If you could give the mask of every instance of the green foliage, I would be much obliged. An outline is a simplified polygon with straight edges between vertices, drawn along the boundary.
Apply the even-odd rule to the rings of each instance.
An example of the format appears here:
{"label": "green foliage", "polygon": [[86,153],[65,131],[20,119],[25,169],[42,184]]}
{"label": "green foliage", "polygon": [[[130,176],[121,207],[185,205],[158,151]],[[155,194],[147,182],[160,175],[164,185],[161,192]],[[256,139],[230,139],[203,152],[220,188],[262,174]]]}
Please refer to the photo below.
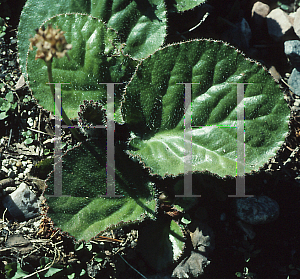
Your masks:
{"label": "green foliage", "polygon": [[[4,19],[0,17],[0,38],[4,36],[5,36],[6,32],[5,33],[7,26],[7,25]],[[6,19],[7,22],[9,19],[9,17],[4,18]]]}
{"label": "green foliage", "polygon": [[[103,0],[94,2],[82,0],[62,0],[56,1],[54,5],[52,0],[28,0],[23,8],[18,29],[18,45],[20,62],[20,66],[25,77],[26,75],[26,60],[29,44],[29,34],[32,34],[34,29],[38,28],[51,17],[61,14],[72,13],[81,13],[90,15],[106,22],[108,27],[116,30],[122,38],[121,43],[126,43],[124,52],[137,59],[146,57],[157,49],[163,44],[166,34],[166,22],[167,24],[165,4],[163,0],[138,1],[124,0],[103,1]],[[80,29],[74,29],[77,35]]]}
{"label": "green foliage", "polygon": [[26,144],[27,145],[31,145],[29,144],[33,143],[34,139],[37,139],[37,135],[36,134],[34,135],[30,130],[26,130],[28,131],[21,132],[22,136],[26,139],[22,142]]}
{"label": "green foliage", "polygon": [[14,97],[12,92],[11,91],[6,94],[5,98],[0,98],[0,120],[2,120],[6,119],[9,115],[9,113],[14,111],[17,105],[17,102],[14,102]]}
{"label": "green foliage", "polygon": [[184,172],[184,122],[185,118],[184,109],[185,88],[182,82],[194,83],[192,87],[192,101],[191,105],[192,125],[196,127],[192,131],[192,159],[193,171],[203,171],[207,170],[220,176],[230,175],[235,177],[236,171],[236,165],[237,135],[236,128],[229,128],[237,126],[237,87],[235,83],[253,83],[245,86],[245,90],[243,103],[245,108],[245,172],[257,171],[276,153],[283,143],[288,131],[289,110],[283,98],[282,92],[276,83],[262,66],[245,58],[242,54],[232,47],[219,41],[203,40],[196,40],[188,42],[171,45],[159,50],[140,63],[135,74],[126,88],[125,99],[122,108],[125,122],[132,125],[132,130],[136,136],[131,139],[130,144],[132,148],[129,152],[131,156],[137,156],[146,166],[151,168],[152,172],[162,176],[169,175],[177,175]]}
{"label": "green foliage", "polygon": [[[121,223],[142,220],[144,216],[154,217],[156,203],[154,197],[153,187],[145,170],[137,163],[135,163],[128,158],[120,146],[116,145],[115,153],[117,154],[115,162],[115,180],[116,194],[124,196],[119,198],[101,197],[98,196],[106,194],[106,142],[99,146],[99,140],[95,140],[84,143],[77,147],[67,152],[63,157],[63,169],[62,173],[63,195],[71,195],[71,197],[48,197],[47,202],[49,206],[48,216],[64,231],[66,231],[78,239],[88,240],[109,227]],[[46,195],[53,194],[53,175],[48,182],[49,187],[47,188]]]}
{"label": "green foliage", "polygon": [[[70,58],[54,59],[52,63],[53,82],[70,83],[62,86],[62,105],[68,117],[76,118],[80,109],[82,124],[104,124],[107,89],[102,83],[124,83],[115,87],[114,120],[128,129],[124,135],[130,134],[130,138],[115,141],[115,193],[121,197],[104,197],[108,191],[107,184],[106,139],[101,132],[96,139],[83,142],[66,152],[62,158],[62,197],[51,197],[55,192],[53,172],[48,178],[46,191],[48,214],[57,226],[77,239],[89,240],[104,231],[133,222],[139,222],[148,216],[150,224],[139,237],[139,246],[142,256],[149,266],[158,271],[162,270],[181,255],[185,240],[178,224],[170,219],[160,218],[156,210],[154,174],[164,178],[163,183],[167,181],[166,175],[172,175],[174,192],[181,191],[183,186],[185,140],[184,136],[185,118],[184,111],[185,89],[183,83],[192,83],[191,124],[197,127],[192,130],[192,149],[193,183],[200,184],[203,173],[220,177],[236,175],[236,161],[237,139],[236,132],[238,107],[245,105],[245,136],[246,160],[245,173],[257,171],[275,155],[281,146],[288,132],[289,111],[278,85],[261,65],[248,59],[237,50],[224,42],[205,39],[173,44],[162,48],[166,34],[166,12],[163,0],[138,1],[120,0],[91,2],[82,0],[60,0],[54,5],[52,0],[28,0],[21,15],[18,37],[19,57],[23,73],[28,76],[29,84],[35,98],[46,109],[53,112],[54,102],[49,90],[46,65],[41,59],[35,60],[35,53],[28,50],[28,37],[34,29],[50,23],[64,31],[67,42],[73,46],[68,53]],[[183,211],[189,209],[197,203],[197,198],[176,198],[173,205]],[[178,11],[194,8],[205,1],[178,1],[176,3]],[[235,83],[252,83],[245,86],[244,104],[237,104],[237,88]],[[67,278],[76,278],[83,275],[81,269],[74,271],[71,266]],[[61,269],[55,266],[42,276],[59,276]],[[37,166],[47,171],[52,164],[52,159]],[[207,184],[223,199],[224,192],[213,185]],[[181,224],[188,224],[190,220],[187,214],[181,220]],[[78,253],[86,251],[83,244],[79,244]],[[90,100],[101,105],[88,107]],[[31,138],[26,132],[25,137]],[[247,276],[246,271],[241,276]]]}
{"label": "green foliage", "polygon": [[[106,86],[98,83],[121,82],[127,81],[130,77],[136,65],[135,61],[119,52],[120,42],[117,33],[113,30],[109,28],[100,20],[90,16],[79,14],[67,14],[53,17],[45,23],[46,25],[50,23],[64,31],[68,43],[72,44],[72,49],[68,53],[70,61],[65,57],[61,59],[54,59],[52,66],[53,82],[69,83],[62,86],[62,105],[66,113],[70,118],[74,118],[78,116],[79,105],[85,100],[101,100],[106,104]],[[54,102],[51,94],[45,94],[49,89],[48,80],[45,62],[41,59],[35,60],[35,51],[29,51],[27,63],[29,84],[34,96],[40,104],[46,109],[53,112]],[[116,86],[116,104],[122,92],[122,86]]]}

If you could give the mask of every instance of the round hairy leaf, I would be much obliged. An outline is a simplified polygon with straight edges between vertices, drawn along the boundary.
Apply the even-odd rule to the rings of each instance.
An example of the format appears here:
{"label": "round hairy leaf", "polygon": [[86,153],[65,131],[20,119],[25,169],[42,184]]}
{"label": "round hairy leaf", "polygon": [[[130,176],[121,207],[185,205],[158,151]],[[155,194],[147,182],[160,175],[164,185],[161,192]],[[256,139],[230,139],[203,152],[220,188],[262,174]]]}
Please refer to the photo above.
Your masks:
{"label": "round hairy leaf", "polygon": [[[58,0],[54,2],[51,0],[28,0],[23,8],[18,29],[18,47],[21,70],[26,75],[26,57],[29,45],[29,35],[33,33],[35,29],[40,27],[42,23],[50,18],[59,14],[76,12],[81,13],[85,13],[103,20],[110,27],[115,29],[120,35],[122,39],[122,43],[126,43],[125,52],[138,59],[146,57],[157,49],[163,44],[166,33],[166,12],[163,0],[136,1],[126,0],[119,0],[107,1],[101,0],[97,1],[73,0]],[[81,30],[76,28],[72,31],[80,35]]]}
{"label": "round hairy leaf", "polygon": [[[177,175],[184,172],[185,149],[187,145],[191,145],[192,150],[191,163],[193,171],[203,171],[207,170],[220,176],[236,176],[237,152],[237,112],[245,109],[244,121],[239,120],[239,127],[244,124],[245,133],[243,137],[245,146],[245,173],[257,170],[265,164],[281,147],[289,130],[288,123],[290,113],[279,86],[261,65],[244,57],[239,51],[223,42],[207,40],[195,40],[190,42],[174,44],[161,49],[140,63],[133,78],[126,88],[125,99],[122,105],[122,109],[124,120],[131,125],[134,133],[132,137],[130,155],[139,157],[147,167],[151,168],[153,173],[161,175]],[[191,119],[185,119],[184,111],[185,105],[185,85],[181,83],[191,83],[191,104],[187,104],[187,110],[191,111]],[[244,85],[244,97],[237,107],[238,92],[236,83],[251,83]],[[184,130],[189,120],[193,127],[184,134]]]}
{"label": "round hairy leaf", "polygon": [[[123,197],[100,197],[100,195],[106,195],[108,189],[106,185],[107,174],[106,173],[106,143],[102,145],[95,141],[89,141],[67,152],[62,158],[63,162],[61,175],[62,179],[62,196],[58,197],[46,196],[55,194],[54,182],[57,184],[53,173],[47,182],[48,186],[45,192],[49,209],[47,214],[61,230],[67,232],[73,236],[78,240],[81,239],[88,240],[110,227],[118,226],[125,222],[141,220],[143,216],[149,216],[153,217],[155,209],[156,203],[153,197],[153,192],[152,185],[147,178],[147,173],[143,170],[139,164],[131,161],[117,144],[115,148],[115,154],[118,154],[115,163],[115,195],[123,195]],[[131,174],[134,169],[134,175]]]}
{"label": "round hairy leaf", "polygon": [[[58,27],[65,32],[65,37],[68,43],[72,45],[72,49],[67,52],[71,60],[66,57],[58,59],[54,58],[52,64],[53,82],[68,83],[61,85],[62,93],[62,105],[67,115],[71,118],[76,118],[79,110],[79,106],[85,100],[101,100],[106,104],[107,89],[105,85],[98,83],[103,83],[122,82],[128,80],[134,70],[137,62],[128,57],[118,53],[118,49],[115,47],[119,42],[116,32],[112,29],[107,27],[102,21],[91,16],[79,14],[64,14],[52,18],[45,23],[45,25],[50,24],[54,27]],[[48,83],[47,67],[44,61],[40,59],[35,60],[36,51],[28,51],[27,67],[29,83],[34,96],[40,104],[46,109],[53,112],[54,102]],[[121,95],[121,90],[123,86],[115,85],[116,102]]]}

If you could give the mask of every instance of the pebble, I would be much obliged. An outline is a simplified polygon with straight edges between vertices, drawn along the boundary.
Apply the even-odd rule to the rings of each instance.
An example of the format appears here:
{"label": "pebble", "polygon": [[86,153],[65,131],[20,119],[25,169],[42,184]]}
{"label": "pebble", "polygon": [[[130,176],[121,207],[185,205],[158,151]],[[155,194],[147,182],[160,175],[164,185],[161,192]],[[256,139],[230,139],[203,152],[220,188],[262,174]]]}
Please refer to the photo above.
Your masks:
{"label": "pebble", "polygon": [[286,33],[287,34],[291,29],[292,31],[292,24],[289,19],[287,14],[282,10],[280,8],[276,8],[269,13],[266,18],[267,20],[268,31],[271,37],[273,37],[275,41],[280,41]]}
{"label": "pebble", "polygon": [[27,220],[31,218],[35,217],[39,215],[39,206],[41,202],[36,196],[30,189],[27,184],[23,183],[21,183],[17,189],[12,193],[4,198],[2,201],[4,207],[6,207],[9,212],[15,219],[20,220]]}
{"label": "pebble", "polygon": [[269,14],[270,10],[270,7],[266,4],[259,1],[255,3],[254,3],[251,14],[253,22],[256,28],[260,28],[263,24],[265,20],[265,17]]}
{"label": "pebble", "polygon": [[264,18],[265,17],[269,14],[270,10],[270,9],[269,5],[266,4],[259,1],[255,2],[252,8],[252,12],[251,13],[253,18],[255,15],[255,14],[259,16]]}
{"label": "pebble", "polygon": [[300,71],[299,71],[295,68],[294,68],[288,80],[288,83],[291,88],[290,88],[296,95],[300,96]]}
{"label": "pebble", "polygon": [[2,165],[1,170],[7,174],[9,171],[6,167]]}
{"label": "pebble", "polygon": [[277,219],[279,215],[279,206],[277,202],[266,196],[255,196],[257,197],[240,198],[236,199],[236,210],[237,208],[236,214],[241,220],[249,224],[255,225],[259,224],[263,224],[271,222]]}
{"label": "pebble", "polygon": [[300,68],[300,40],[289,40],[284,42],[284,51],[286,55],[289,59],[291,63],[294,68]]}
{"label": "pebble", "polygon": [[300,38],[300,8],[298,8],[295,14],[294,19],[294,30],[297,36]]}

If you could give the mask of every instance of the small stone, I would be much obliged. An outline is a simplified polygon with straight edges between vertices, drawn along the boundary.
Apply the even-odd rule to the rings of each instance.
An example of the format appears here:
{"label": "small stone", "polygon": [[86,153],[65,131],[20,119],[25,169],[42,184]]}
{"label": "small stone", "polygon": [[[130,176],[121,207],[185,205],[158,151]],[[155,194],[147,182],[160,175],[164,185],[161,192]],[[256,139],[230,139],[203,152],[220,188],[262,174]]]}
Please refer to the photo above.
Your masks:
{"label": "small stone", "polygon": [[34,122],[32,118],[28,118],[27,121],[28,124],[31,128],[33,126]]}
{"label": "small stone", "polygon": [[279,215],[279,206],[277,202],[266,196],[259,196],[255,197],[242,198],[236,199],[236,206],[237,210],[236,215],[243,221],[249,224],[255,225],[258,224],[263,224],[271,222],[277,219]]}
{"label": "small stone", "polygon": [[271,36],[277,41],[279,41],[286,34],[291,30],[292,30],[292,25],[289,19],[288,20],[288,15],[282,10],[280,8],[276,8],[270,12],[266,18],[267,19],[268,31],[270,35]]}
{"label": "small stone", "polygon": [[286,55],[289,59],[293,67],[300,69],[300,40],[290,40],[284,42],[284,50]]}
{"label": "small stone", "polygon": [[4,198],[2,202],[3,204],[8,210],[13,217],[21,221],[29,219],[35,217],[39,215],[39,210],[40,200],[29,188],[27,184],[23,183],[21,183],[18,188],[17,190],[16,190],[12,193]]}
{"label": "small stone", "polygon": [[298,37],[300,38],[300,8],[298,8],[295,14],[294,19],[294,26],[293,24],[294,30],[295,32]]}
{"label": "small stone", "polygon": [[263,24],[265,20],[265,17],[269,14],[270,10],[270,7],[266,4],[259,1],[255,3],[254,4],[252,8],[252,14],[251,12],[253,23],[254,23],[256,28],[260,28]]}
{"label": "small stone", "polygon": [[266,4],[259,1],[255,2],[252,8],[252,17],[256,16],[255,15],[255,14],[259,15],[259,16],[264,18],[268,15],[270,11],[270,7]]}
{"label": "small stone", "polygon": [[26,168],[23,173],[25,175],[29,173],[30,173],[31,169],[30,168]]}
{"label": "small stone", "polygon": [[18,176],[19,179],[23,179],[24,178],[24,174],[23,173],[19,173]]}
{"label": "small stone", "polygon": [[16,166],[17,167],[19,168],[22,167],[22,163],[19,159],[19,161],[17,161]]}
{"label": "small stone", "polygon": [[295,68],[294,68],[289,78],[288,83],[291,88],[290,88],[296,95],[300,96],[300,71],[299,71]]}
{"label": "small stone", "polygon": [[41,223],[41,220],[37,221],[33,223],[34,228],[38,229]]}
{"label": "small stone", "polygon": [[5,166],[1,166],[1,171],[2,171],[6,173],[10,172],[9,171]]}
{"label": "small stone", "polygon": [[31,164],[33,163],[29,164],[28,163],[27,168],[31,170],[33,168],[33,164]]}

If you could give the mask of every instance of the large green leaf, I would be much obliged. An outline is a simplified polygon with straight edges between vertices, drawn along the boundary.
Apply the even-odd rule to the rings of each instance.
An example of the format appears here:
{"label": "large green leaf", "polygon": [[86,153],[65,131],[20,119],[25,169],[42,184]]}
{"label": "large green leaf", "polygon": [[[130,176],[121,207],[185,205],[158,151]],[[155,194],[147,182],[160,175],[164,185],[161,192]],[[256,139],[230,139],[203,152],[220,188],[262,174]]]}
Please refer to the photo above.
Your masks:
{"label": "large green leaf", "polygon": [[[69,151],[62,157],[63,161],[62,172],[62,195],[69,195],[72,197],[56,197],[46,196],[49,208],[47,213],[58,227],[72,235],[78,240],[81,239],[88,240],[110,227],[120,225],[121,223],[140,220],[145,216],[149,216],[153,217],[155,209],[156,203],[153,197],[153,191],[152,186],[144,169],[137,163],[132,162],[122,150],[120,146],[116,145],[115,153],[118,154],[115,161],[115,180],[116,194],[124,196],[122,197],[98,197],[101,195],[106,195],[106,144],[101,144],[89,141]],[[53,195],[54,183],[53,174],[47,182],[48,186],[45,193],[47,195]]]}
{"label": "large green leaf", "polygon": [[[97,1],[75,0],[58,0],[54,2],[51,0],[28,0],[23,8],[18,29],[18,47],[21,71],[26,75],[26,58],[29,45],[28,37],[48,19],[59,14],[76,12],[81,13],[85,13],[103,20],[109,27],[113,28],[120,34],[123,43],[126,43],[125,52],[138,59],[146,57],[157,49],[163,44],[166,33],[166,22],[167,24],[165,4],[163,0],[142,0],[138,1],[124,0],[119,0],[107,1],[101,0]],[[74,29],[74,32],[80,35],[80,29]]]}
{"label": "large green leaf", "polygon": [[[106,103],[107,90],[105,85],[99,85],[99,83],[122,82],[128,80],[135,68],[137,62],[128,57],[118,53],[119,40],[117,34],[113,29],[109,28],[100,20],[90,16],[89,15],[76,14],[66,14],[53,17],[44,24],[51,24],[58,27],[65,32],[65,36],[68,43],[72,44],[72,49],[67,53],[70,57],[70,61],[65,57],[58,59],[53,59],[52,66],[53,82],[70,83],[62,86],[62,105],[66,113],[70,118],[74,118],[78,116],[79,106],[85,100],[101,100]],[[38,103],[48,110],[53,112],[54,103],[48,83],[47,68],[45,63],[42,59],[35,60],[35,51],[29,51],[27,62],[28,76],[31,90]],[[116,103],[121,94],[123,86],[115,85]]]}
{"label": "large green leaf", "polygon": [[289,109],[283,97],[283,92],[265,69],[259,64],[246,58],[234,48],[222,42],[207,40],[196,40],[188,42],[171,45],[158,51],[140,63],[133,78],[126,88],[125,99],[122,108],[125,121],[132,126],[134,134],[130,143],[132,156],[138,156],[153,172],[163,176],[167,174],[177,175],[184,172],[184,106],[185,90],[184,85],[179,83],[201,83],[192,85],[192,125],[201,127],[192,129],[192,161],[193,171],[202,171],[207,170],[220,176],[230,175],[235,176],[236,172],[237,138],[237,118],[237,85],[231,83],[253,83],[245,86],[245,98],[238,106],[245,105],[245,172],[248,173],[261,167],[267,162],[270,157],[274,156],[283,143],[288,131]]}

